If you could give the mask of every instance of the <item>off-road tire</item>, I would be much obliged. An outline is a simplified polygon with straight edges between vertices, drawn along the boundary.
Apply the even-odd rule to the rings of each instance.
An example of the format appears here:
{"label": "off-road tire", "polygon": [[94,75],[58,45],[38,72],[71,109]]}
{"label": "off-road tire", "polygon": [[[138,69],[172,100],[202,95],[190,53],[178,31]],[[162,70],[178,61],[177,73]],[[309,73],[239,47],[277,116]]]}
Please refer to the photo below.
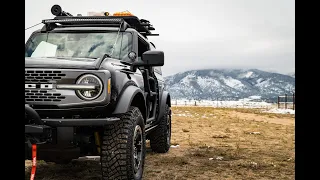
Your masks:
{"label": "off-road tire", "polygon": [[[130,107],[129,111],[121,116],[120,121],[114,123],[105,127],[102,139],[101,164],[102,175],[102,179],[106,180],[113,179],[111,180],[124,179],[133,179],[135,180],[142,179],[146,149],[145,128],[143,118],[140,111],[137,107]],[[135,134],[142,134],[136,137],[141,137],[141,149],[140,154],[141,160],[137,169],[135,173],[135,143]],[[139,129],[140,126],[141,132]]]}
{"label": "off-road tire", "polygon": [[160,121],[158,126],[156,128],[150,135],[149,140],[150,138],[150,144],[151,148],[154,152],[161,153],[165,153],[169,151],[171,143],[171,109],[167,104],[165,107],[165,112]]}

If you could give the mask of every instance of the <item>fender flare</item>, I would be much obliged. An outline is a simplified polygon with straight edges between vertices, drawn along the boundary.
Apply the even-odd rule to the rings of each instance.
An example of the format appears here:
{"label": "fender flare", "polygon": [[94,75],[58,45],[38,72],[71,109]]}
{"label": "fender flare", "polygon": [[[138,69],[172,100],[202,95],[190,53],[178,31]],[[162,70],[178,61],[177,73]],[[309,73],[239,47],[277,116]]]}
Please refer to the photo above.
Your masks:
{"label": "fender flare", "polygon": [[[128,86],[120,95],[120,97],[116,105],[116,107],[114,111],[113,110],[113,114],[122,114],[128,112],[131,104],[134,98],[137,94],[141,94],[143,98],[145,98],[143,94],[143,92],[140,88],[130,85],[132,86]],[[146,109],[146,106],[145,99],[144,100],[143,105]],[[146,114],[142,116],[146,117]]]}
{"label": "fender flare", "polygon": [[158,120],[160,120],[160,118],[164,115],[165,111],[165,105],[167,104],[167,100],[169,101],[168,104],[169,107],[171,107],[171,99],[170,95],[168,91],[163,91],[163,92],[160,99],[160,106]]}

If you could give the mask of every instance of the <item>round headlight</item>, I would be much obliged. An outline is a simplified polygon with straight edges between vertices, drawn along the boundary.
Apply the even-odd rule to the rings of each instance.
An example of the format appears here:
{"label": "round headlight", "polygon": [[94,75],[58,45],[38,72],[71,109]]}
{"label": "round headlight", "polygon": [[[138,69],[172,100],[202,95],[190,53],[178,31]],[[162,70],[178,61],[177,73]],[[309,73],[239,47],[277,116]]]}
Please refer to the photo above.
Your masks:
{"label": "round headlight", "polygon": [[91,74],[87,74],[82,76],[77,80],[76,84],[87,85],[93,85],[97,88],[90,90],[77,90],[76,92],[79,97],[85,100],[93,100],[97,98],[101,95],[103,89],[103,85],[101,81],[97,76]]}

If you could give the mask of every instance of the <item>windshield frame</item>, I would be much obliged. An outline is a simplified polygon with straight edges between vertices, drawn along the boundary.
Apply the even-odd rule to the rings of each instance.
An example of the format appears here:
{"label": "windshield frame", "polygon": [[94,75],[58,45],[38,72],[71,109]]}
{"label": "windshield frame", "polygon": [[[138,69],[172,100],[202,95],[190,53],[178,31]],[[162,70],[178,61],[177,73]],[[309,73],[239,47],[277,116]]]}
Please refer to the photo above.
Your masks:
{"label": "windshield frame", "polygon": [[[110,57],[117,60],[126,60],[130,59],[128,57],[129,52],[135,51],[134,50],[134,33],[130,31],[120,31],[117,29],[80,29],[76,28],[78,29],[56,29],[51,31],[43,32],[42,32],[39,30],[33,32],[28,39],[25,44],[25,54],[27,50],[27,49],[30,45],[31,42],[32,44],[32,39],[33,39],[40,34],[60,33],[69,33],[71,34],[84,33],[82,34],[86,33],[90,34],[91,33],[119,33],[119,37],[117,37],[121,39],[116,43],[122,43],[122,40],[121,33],[123,37],[124,33],[129,36],[129,44],[131,44],[127,54],[122,58],[124,59],[120,59],[116,57]],[[71,59],[69,60],[80,58],[82,57],[76,57],[72,58],[72,57],[67,58],[67,57],[64,59]],[[95,60],[101,58],[99,57],[95,58],[97,59],[92,58],[92,60]],[[25,56],[25,58],[32,58],[34,57],[29,57]],[[122,48],[122,46],[119,47]],[[101,56],[103,55],[102,53]],[[58,58],[60,57],[55,57]]]}

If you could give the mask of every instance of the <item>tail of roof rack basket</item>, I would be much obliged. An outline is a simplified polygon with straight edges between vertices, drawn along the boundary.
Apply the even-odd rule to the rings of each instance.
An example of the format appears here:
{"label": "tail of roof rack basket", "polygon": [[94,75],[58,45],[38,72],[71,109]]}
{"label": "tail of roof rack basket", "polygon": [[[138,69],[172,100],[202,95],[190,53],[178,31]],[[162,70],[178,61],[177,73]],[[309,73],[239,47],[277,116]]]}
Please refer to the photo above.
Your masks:
{"label": "tail of roof rack basket", "polygon": [[54,19],[48,19],[42,21],[45,25],[42,31],[50,31],[58,27],[95,27],[99,26],[110,27],[120,27],[121,31],[125,31],[128,28],[134,28],[140,33],[145,36],[156,36],[160,34],[152,34],[151,31],[155,29],[148,20],[142,19],[137,18],[139,17],[133,16],[72,16],[70,13],[62,11],[61,6],[55,5],[51,8],[52,14],[56,16]]}

